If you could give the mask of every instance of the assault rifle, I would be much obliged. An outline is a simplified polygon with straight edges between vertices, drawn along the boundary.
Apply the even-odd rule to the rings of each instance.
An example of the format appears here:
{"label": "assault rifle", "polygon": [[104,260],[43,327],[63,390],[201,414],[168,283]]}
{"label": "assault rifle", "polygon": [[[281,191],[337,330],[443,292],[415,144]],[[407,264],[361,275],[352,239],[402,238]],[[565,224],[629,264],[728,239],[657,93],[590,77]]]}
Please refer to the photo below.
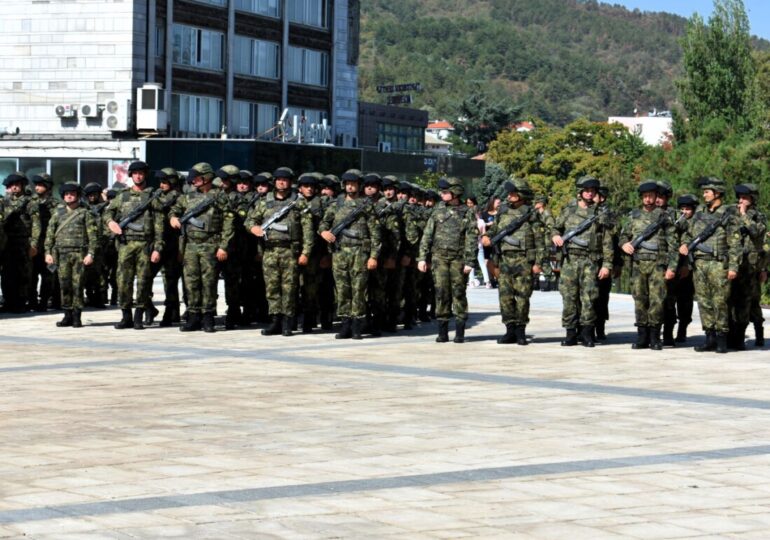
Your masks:
{"label": "assault rifle", "polygon": [[[89,206],[88,208],[92,215],[97,218],[101,215],[102,211],[109,203],[109,201],[106,201],[99,204],[93,206]],[[87,201],[82,201],[81,204],[88,205]]]}
{"label": "assault rifle", "polygon": [[299,203],[301,199],[305,198],[298,194],[295,199],[287,205],[284,206],[271,215],[268,219],[264,221],[261,225],[264,240],[268,241],[268,231],[272,228],[282,219]]}
{"label": "assault rifle", "polygon": [[[563,243],[561,250],[565,257],[568,253],[568,247],[569,243],[575,241],[577,236],[588,230],[595,222],[607,212],[607,207],[604,207],[592,216],[584,220],[574,228],[562,235]],[[587,247],[587,243],[586,245],[580,247]],[[581,245],[577,242],[578,245]]]}
{"label": "assault rifle", "polygon": [[499,244],[508,236],[516,231],[524,225],[531,217],[533,210],[531,206],[522,216],[511,223],[490,239],[490,243],[496,254],[500,255],[500,248]]}
{"label": "assault rifle", "polygon": [[645,247],[645,242],[650,238],[657,233],[657,232],[665,223],[667,219],[667,215],[662,212],[660,218],[655,222],[649,225],[636,237],[630,242],[635,251],[640,246]]}
{"label": "assault rifle", "polygon": [[[144,214],[144,213],[149,207],[155,199],[159,198],[162,193],[162,190],[157,190],[144,202],[136,207],[125,217],[118,222],[118,224],[122,230],[126,228],[132,230],[141,232],[144,227],[139,227],[133,223],[137,219]],[[117,236],[119,242],[125,244],[126,241],[124,233]]]}
{"label": "assault rifle", "polygon": [[714,252],[713,247],[702,245],[701,244],[709,239],[716,231],[719,227],[723,226],[731,214],[727,209],[720,219],[711,223],[703,229],[701,233],[694,238],[691,242],[687,244],[688,253],[691,255],[695,249],[704,253],[713,254]]}
{"label": "assault rifle", "polygon": [[336,252],[339,247],[340,235],[346,229],[355,222],[360,215],[369,208],[370,202],[367,200],[362,200],[362,203],[354,209],[351,213],[346,216],[335,226],[330,230],[331,234],[335,236],[336,240],[331,246],[331,250]]}
{"label": "assault rifle", "polygon": [[201,230],[205,228],[205,223],[196,217],[204,212],[216,202],[216,196],[212,196],[207,198],[191,209],[186,212],[179,220],[181,225],[181,235],[186,237],[186,228],[188,224],[192,225]]}

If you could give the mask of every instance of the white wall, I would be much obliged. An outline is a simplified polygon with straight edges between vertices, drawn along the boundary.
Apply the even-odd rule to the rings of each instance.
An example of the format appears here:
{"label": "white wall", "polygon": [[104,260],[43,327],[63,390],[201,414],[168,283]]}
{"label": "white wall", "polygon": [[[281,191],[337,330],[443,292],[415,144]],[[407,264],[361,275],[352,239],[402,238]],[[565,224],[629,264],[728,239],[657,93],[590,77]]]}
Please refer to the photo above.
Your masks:
{"label": "white wall", "polygon": [[657,146],[665,142],[672,133],[672,118],[668,117],[609,117],[608,122],[611,123],[616,122],[625,126],[630,132],[639,136],[647,144],[653,146]]}

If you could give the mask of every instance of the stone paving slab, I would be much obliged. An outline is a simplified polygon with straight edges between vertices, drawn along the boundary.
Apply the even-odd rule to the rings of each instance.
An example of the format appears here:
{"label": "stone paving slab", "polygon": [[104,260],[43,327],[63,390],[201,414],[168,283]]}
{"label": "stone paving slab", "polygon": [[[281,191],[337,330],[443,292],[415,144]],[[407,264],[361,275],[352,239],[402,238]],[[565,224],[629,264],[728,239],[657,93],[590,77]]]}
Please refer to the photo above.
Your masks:
{"label": "stone paving slab", "polygon": [[174,329],[113,330],[117,310],[87,311],[83,330],[55,328],[59,314],[2,318],[0,365],[4,389],[0,398],[0,538],[429,538],[767,538],[770,534],[770,360],[767,349],[720,355],[695,353],[690,346],[660,351],[632,351],[633,306],[629,296],[612,296],[608,342],[593,349],[559,347],[561,298],[554,292],[533,295],[530,347],[496,345],[494,339],[502,332],[495,290],[470,290],[471,319],[465,344],[435,344],[433,323],[386,338],[339,342],[329,334],[262,337],[256,328],[228,332],[183,334]]}

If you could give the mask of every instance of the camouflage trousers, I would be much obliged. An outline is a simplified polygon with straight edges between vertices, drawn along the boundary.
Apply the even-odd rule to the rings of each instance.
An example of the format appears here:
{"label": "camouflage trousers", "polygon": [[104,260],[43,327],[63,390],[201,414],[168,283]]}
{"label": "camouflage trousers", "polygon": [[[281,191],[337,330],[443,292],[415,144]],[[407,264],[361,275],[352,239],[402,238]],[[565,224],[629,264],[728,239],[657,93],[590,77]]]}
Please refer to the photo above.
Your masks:
{"label": "camouflage trousers", "polygon": [[177,250],[169,253],[164,252],[162,260],[159,264],[159,268],[154,272],[157,276],[157,272],[162,270],[163,285],[165,297],[164,306],[179,306],[180,301],[179,294],[179,282],[182,276],[182,264],[179,260]]}
{"label": "camouflage trousers", "polygon": [[276,246],[265,249],[262,262],[268,308],[270,315],[282,315],[292,317],[296,314],[296,305],[298,269],[296,250],[293,246]]}
{"label": "camouflage trousers", "polygon": [[134,305],[133,299],[134,287],[134,279],[136,279],[136,306],[144,308],[149,307],[152,282],[150,257],[147,242],[130,240],[125,244],[120,245],[118,252],[117,273],[118,297],[118,303],[121,309],[131,309]]}
{"label": "camouflage trousers", "polygon": [[57,254],[58,274],[61,293],[61,305],[63,309],[77,309],[82,310],[84,306],[83,292],[85,281],[85,271],[87,267],[84,266],[83,260],[86,254],[84,250],[59,250]]}
{"label": "camouflage trousers", "polygon": [[343,246],[332,255],[332,269],[335,285],[335,296],[337,307],[337,315],[342,318],[365,318],[367,307],[366,300],[368,271],[366,265],[369,253],[362,248]]}
{"label": "camouflage trousers", "polygon": [[185,249],[183,259],[183,267],[184,285],[187,298],[187,308],[190,313],[215,312],[217,299],[217,287],[219,272],[216,254],[219,244],[212,242],[195,243],[188,240]]}
{"label": "camouflage trousers", "polygon": [[517,326],[529,323],[530,299],[533,289],[532,273],[531,271],[532,265],[523,254],[504,254],[500,259],[500,274],[498,279],[499,295],[499,301],[503,324],[507,325],[512,324]]}
{"label": "camouflage trousers", "polygon": [[6,308],[11,310],[22,309],[27,305],[27,289],[31,270],[30,269],[29,247],[27,242],[18,242],[9,240],[2,253],[1,264],[2,292]]}
{"label": "camouflage trousers", "polygon": [[572,256],[564,260],[561,272],[559,289],[563,300],[562,327],[570,329],[574,329],[580,326],[594,326],[596,322],[595,303],[598,296],[598,280],[597,276],[599,269],[598,263],[588,257],[580,257]]}
{"label": "camouflage trousers", "polygon": [[103,252],[100,248],[94,255],[94,260],[93,264],[85,268],[83,279],[83,287],[90,300],[97,300],[102,301],[106,300],[107,290],[107,276],[104,267],[105,262]]}
{"label": "camouflage trousers", "polygon": [[667,292],[664,267],[663,269],[657,260],[636,260],[632,262],[630,282],[632,296],[634,300],[636,327],[651,327],[663,325],[664,320],[664,304]]}
{"label": "camouflage trousers", "polygon": [[754,302],[759,303],[760,289],[759,275],[757,269],[748,264],[744,264],[739,269],[738,276],[730,285],[731,289],[730,302],[730,317],[732,321],[739,325],[748,325],[751,321],[752,309]]}
{"label": "camouflage trousers", "polygon": [[694,280],[695,294],[698,304],[703,329],[724,333],[729,332],[729,309],[728,305],[730,294],[730,284],[727,278],[727,271],[722,261],[709,261],[701,259],[696,261],[693,278]]}
{"label": "camouflage trousers", "polygon": [[435,290],[436,318],[440,321],[448,321],[453,313],[457,321],[466,321],[468,317],[468,306],[466,293],[467,283],[467,276],[463,271],[465,264],[462,258],[434,254],[431,264],[431,268]]}

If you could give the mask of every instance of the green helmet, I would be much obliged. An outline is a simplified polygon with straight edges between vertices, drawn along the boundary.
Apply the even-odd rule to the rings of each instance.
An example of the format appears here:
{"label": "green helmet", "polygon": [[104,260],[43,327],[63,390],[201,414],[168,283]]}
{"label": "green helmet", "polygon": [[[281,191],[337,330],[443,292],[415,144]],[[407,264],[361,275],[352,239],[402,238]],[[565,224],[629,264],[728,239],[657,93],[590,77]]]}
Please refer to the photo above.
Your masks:
{"label": "green helmet", "polygon": [[201,176],[210,181],[214,176],[214,171],[210,164],[205,162],[201,162],[194,165],[190,170],[188,174],[188,180],[191,181],[197,177]]}
{"label": "green helmet", "polygon": [[759,190],[757,185],[752,183],[746,183],[735,186],[735,190],[736,196],[746,195],[751,197],[756,204],[759,194]]}
{"label": "green helmet", "polygon": [[724,180],[714,177],[707,177],[699,180],[699,186],[702,190],[709,189],[722,194],[726,193],[726,185]]}
{"label": "green helmet", "polygon": [[233,165],[223,165],[216,173],[217,177],[223,180],[228,179],[232,179],[236,180],[240,175],[240,170],[237,166]]}
{"label": "green helmet", "polygon": [[672,187],[670,183],[664,180],[656,180],[655,182],[658,188],[658,193],[664,196],[669,197],[673,195],[673,191]]}
{"label": "green helmet", "polygon": [[591,175],[584,175],[577,179],[575,184],[578,195],[585,189],[592,188],[598,189],[601,185],[600,181],[595,177]]}
{"label": "green helmet", "polygon": [[443,191],[449,191],[453,196],[458,197],[462,196],[464,193],[464,188],[463,184],[461,180],[457,178],[449,177],[451,178],[441,178],[438,183],[439,189]]}

